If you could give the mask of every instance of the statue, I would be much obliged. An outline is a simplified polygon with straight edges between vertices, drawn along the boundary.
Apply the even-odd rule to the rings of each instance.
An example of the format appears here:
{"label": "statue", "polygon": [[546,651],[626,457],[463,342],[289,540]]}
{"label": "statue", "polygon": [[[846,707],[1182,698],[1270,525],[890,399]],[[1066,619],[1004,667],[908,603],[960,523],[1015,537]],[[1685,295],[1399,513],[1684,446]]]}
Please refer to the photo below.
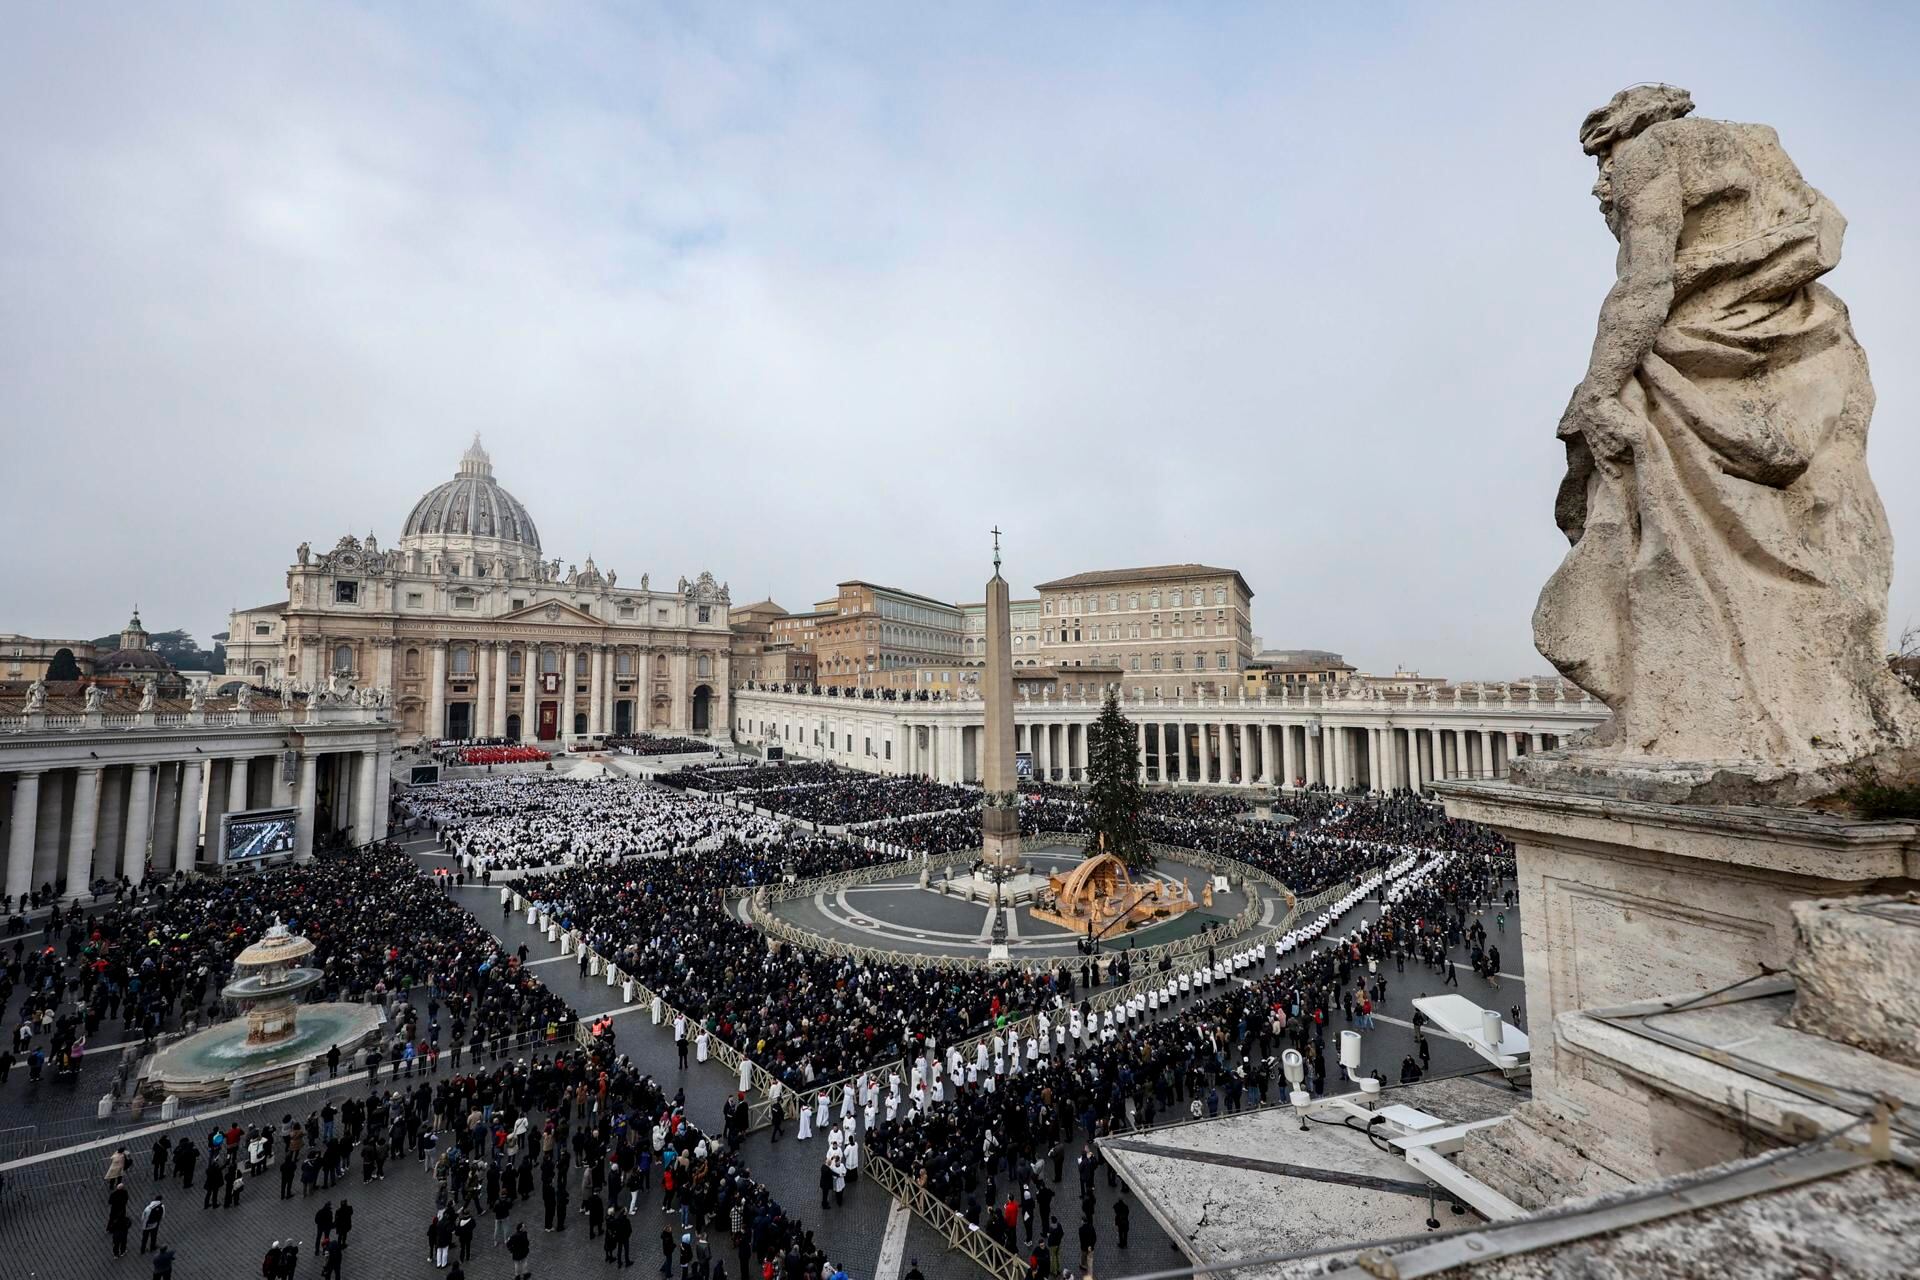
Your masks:
{"label": "statue", "polygon": [[649,574],[643,572],[641,580],[641,591],[646,592],[649,588]]}
{"label": "statue", "polygon": [[309,564],[311,553],[310,543],[304,541],[298,545],[296,554],[299,565],[304,567]]}
{"label": "statue", "polygon": [[157,695],[157,680],[149,680],[144,683],[142,694],[138,704],[138,711],[143,713],[155,710]]}
{"label": "statue", "polygon": [[611,589],[617,584],[617,574],[610,570],[605,574],[607,586]]}
{"label": "statue", "polygon": [[[1764,786],[1805,775],[1783,790],[1740,792],[1746,801],[1806,799],[1839,784],[1811,776],[1920,739],[1920,704],[1897,685],[1884,659],[1885,612],[1891,573],[1891,535],[1866,464],[1866,437],[1875,395],[1844,304],[1817,281],[1838,263],[1845,220],[1827,198],[1806,183],[1769,127],[1694,118],[1686,91],[1659,84],[1626,89],[1585,119],[1579,141],[1600,167],[1594,194],[1620,245],[1616,283],[1603,304],[1588,370],[1558,426],[1568,463],[1554,513],[1573,548],[1542,592],[1534,617],[1536,646],[1564,675],[1608,704],[1614,715],[1576,750],[1582,768],[1683,763],[1727,765]],[[1708,798],[1735,799],[1722,785]]]}
{"label": "statue", "polygon": [[106,692],[103,686],[96,684],[91,684],[86,688],[84,698],[84,709],[86,713],[93,714],[102,711]]}
{"label": "statue", "polygon": [[37,714],[44,711],[46,700],[46,683],[43,678],[34,680],[29,686],[26,695],[24,710],[26,714]]}
{"label": "statue", "polygon": [[190,691],[190,712],[197,714],[204,712],[206,697],[206,682],[195,682]]}
{"label": "statue", "polygon": [[236,690],[234,701],[235,710],[250,710],[253,692],[251,686],[243,683]]}

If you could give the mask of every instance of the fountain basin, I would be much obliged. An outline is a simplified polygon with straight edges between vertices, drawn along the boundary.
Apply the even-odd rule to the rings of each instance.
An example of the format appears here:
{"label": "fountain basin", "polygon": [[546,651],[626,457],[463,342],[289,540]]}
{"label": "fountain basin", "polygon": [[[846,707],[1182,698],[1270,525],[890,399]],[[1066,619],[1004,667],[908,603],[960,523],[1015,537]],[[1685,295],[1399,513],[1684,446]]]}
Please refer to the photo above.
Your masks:
{"label": "fountain basin", "polygon": [[345,1061],[386,1026],[380,1005],[330,1002],[298,1005],[298,1019],[291,1035],[266,1043],[249,1042],[249,1019],[245,1016],[228,1020],[164,1048],[149,1060],[140,1087],[149,1097],[158,1099],[172,1094],[186,1103],[227,1096],[234,1079],[244,1078],[249,1092],[291,1081],[298,1065],[323,1061],[330,1047],[338,1045]]}

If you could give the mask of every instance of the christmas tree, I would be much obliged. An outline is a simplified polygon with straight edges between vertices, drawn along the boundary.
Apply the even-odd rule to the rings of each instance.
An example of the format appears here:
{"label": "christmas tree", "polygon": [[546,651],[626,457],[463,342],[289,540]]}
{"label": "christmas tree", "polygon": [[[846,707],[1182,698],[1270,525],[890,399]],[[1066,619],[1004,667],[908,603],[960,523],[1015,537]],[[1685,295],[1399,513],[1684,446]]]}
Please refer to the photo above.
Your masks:
{"label": "christmas tree", "polygon": [[1093,835],[1088,852],[1112,852],[1133,869],[1151,865],[1154,859],[1142,826],[1143,792],[1136,727],[1122,714],[1116,692],[1110,690],[1101,714],[1094,727],[1088,775],[1087,799]]}

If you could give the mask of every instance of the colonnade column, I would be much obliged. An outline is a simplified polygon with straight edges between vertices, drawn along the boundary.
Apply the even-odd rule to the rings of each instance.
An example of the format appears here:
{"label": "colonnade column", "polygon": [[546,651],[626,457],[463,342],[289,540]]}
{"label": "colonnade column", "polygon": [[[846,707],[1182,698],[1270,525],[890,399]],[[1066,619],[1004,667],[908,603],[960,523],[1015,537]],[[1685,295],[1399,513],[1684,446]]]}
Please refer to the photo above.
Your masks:
{"label": "colonnade column", "polygon": [[1197,736],[1199,763],[1199,783],[1204,786],[1212,782],[1212,750],[1209,731],[1210,725],[1203,720],[1197,727]]}
{"label": "colonnade column", "polygon": [[296,861],[310,861],[313,855],[314,833],[313,827],[316,820],[317,768],[317,755],[304,750],[299,757],[295,804],[297,812]]}
{"label": "colonnade column", "polygon": [[136,885],[144,880],[151,817],[152,791],[154,773],[153,766],[133,765],[130,776],[130,790],[122,862],[122,873]]}
{"label": "colonnade column", "polygon": [[[99,765],[77,769],[74,804],[65,869],[66,893],[78,896],[90,882],[99,809],[102,769]],[[193,809],[197,820],[197,804]]]}
{"label": "colonnade column", "polygon": [[1385,789],[1382,784],[1382,759],[1384,754],[1381,748],[1379,729],[1369,728],[1366,732],[1368,776],[1366,781],[1368,789],[1377,792]]}
{"label": "colonnade column", "polygon": [[32,890],[33,866],[42,772],[34,770],[16,773],[15,778],[5,878],[5,892],[17,901]]}
{"label": "colonnade column", "polygon": [[363,750],[357,756],[357,772],[353,792],[353,843],[357,846],[368,844],[374,839],[374,827],[377,784],[377,753],[373,750]]}
{"label": "colonnade column", "polygon": [[[204,784],[204,762],[198,759],[183,761],[174,846],[173,868],[191,870],[197,861],[197,848],[200,832],[200,809]],[[98,770],[95,770],[94,795],[97,804]],[[78,818],[76,814],[76,834],[78,830]],[[92,820],[89,814],[89,829]]]}
{"label": "colonnade column", "polygon": [[1139,763],[1138,774],[1139,779],[1143,784],[1147,778],[1147,724],[1143,721],[1137,724],[1138,757]]}
{"label": "colonnade column", "polygon": [[[438,739],[444,737],[446,724],[445,703],[447,672],[447,649],[445,641],[434,641],[431,646],[430,681],[428,712],[425,735],[428,739]],[[307,852],[312,852],[309,844]]]}
{"label": "colonnade column", "polygon": [[1294,726],[1284,723],[1279,726],[1281,738],[1281,758],[1283,769],[1282,785],[1289,789],[1294,789],[1297,778],[1301,776],[1296,756],[1296,749],[1294,739]]}
{"label": "colonnade column", "polygon": [[165,876],[172,868],[174,860],[173,847],[177,832],[177,807],[180,796],[178,779],[179,767],[178,762],[168,762],[160,767],[156,779],[156,793],[152,825],[152,846],[151,857],[156,873]]}
{"label": "colonnade column", "polygon": [[1419,760],[1418,733],[1416,729],[1409,727],[1406,731],[1406,746],[1404,760],[1407,773],[1407,788],[1417,794],[1421,794],[1423,790]]}
{"label": "colonnade column", "polygon": [[250,763],[247,757],[233,757],[229,764],[226,812],[238,812],[249,808],[249,781]]}
{"label": "colonnade column", "polygon": [[510,645],[505,642],[495,645],[494,662],[494,696],[492,702],[492,722],[487,730],[487,735],[498,738],[506,736],[506,724],[508,713],[509,685],[508,670]]}

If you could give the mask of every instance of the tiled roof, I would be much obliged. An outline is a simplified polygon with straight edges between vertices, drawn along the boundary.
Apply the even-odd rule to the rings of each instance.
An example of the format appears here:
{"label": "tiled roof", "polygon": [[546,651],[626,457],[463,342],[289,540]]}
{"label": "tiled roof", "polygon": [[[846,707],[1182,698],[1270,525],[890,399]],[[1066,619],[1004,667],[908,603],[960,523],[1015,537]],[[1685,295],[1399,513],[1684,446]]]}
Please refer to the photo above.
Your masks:
{"label": "tiled roof", "polygon": [[1044,591],[1085,587],[1098,587],[1148,581],[1184,581],[1192,578],[1231,575],[1248,598],[1254,594],[1239,572],[1235,569],[1191,563],[1086,572],[1038,584],[1036,589]]}

